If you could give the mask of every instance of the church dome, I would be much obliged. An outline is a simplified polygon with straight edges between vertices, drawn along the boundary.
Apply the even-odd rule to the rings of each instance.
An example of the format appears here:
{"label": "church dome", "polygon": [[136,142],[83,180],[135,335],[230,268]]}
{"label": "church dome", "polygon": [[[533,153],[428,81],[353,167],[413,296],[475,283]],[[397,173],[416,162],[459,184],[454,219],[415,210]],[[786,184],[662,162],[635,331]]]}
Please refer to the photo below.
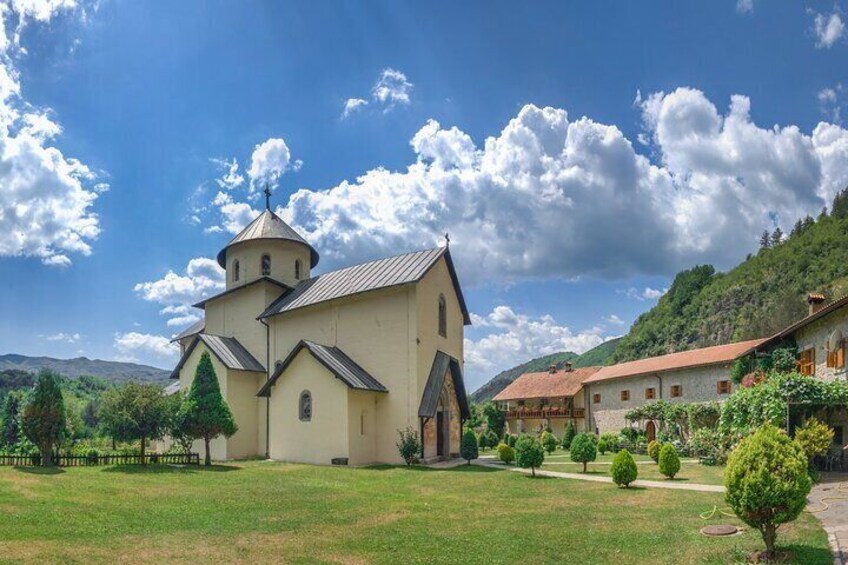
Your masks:
{"label": "church dome", "polygon": [[310,268],[314,268],[319,260],[319,254],[308,242],[278,216],[268,208],[255,219],[229,242],[226,247],[217,254],[217,261],[222,268],[226,268],[227,250],[234,245],[248,241],[261,240],[286,240],[301,244],[307,247],[310,252]]}

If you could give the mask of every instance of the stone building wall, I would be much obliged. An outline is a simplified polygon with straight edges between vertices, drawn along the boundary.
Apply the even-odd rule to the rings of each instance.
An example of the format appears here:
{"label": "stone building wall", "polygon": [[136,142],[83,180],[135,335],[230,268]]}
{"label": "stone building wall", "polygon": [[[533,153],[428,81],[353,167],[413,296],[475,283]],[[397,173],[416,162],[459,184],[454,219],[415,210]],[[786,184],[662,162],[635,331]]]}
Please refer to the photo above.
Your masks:
{"label": "stone building wall", "polygon": [[828,381],[839,379],[845,379],[848,373],[844,367],[839,369],[826,367],[826,361],[827,343],[828,339],[835,330],[841,330],[844,337],[848,337],[848,308],[841,308],[796,331],[794,336],[800,351],[813,347],[815,351],[815,377]]}

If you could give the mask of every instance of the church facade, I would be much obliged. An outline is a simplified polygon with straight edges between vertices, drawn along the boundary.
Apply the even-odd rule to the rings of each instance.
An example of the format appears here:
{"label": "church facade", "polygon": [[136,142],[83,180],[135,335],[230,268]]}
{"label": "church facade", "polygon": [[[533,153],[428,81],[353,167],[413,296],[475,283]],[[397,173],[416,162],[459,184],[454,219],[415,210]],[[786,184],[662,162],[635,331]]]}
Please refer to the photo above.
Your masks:
{"label": "church facade", "polygon": [[463,333],[470,320],[448,247],[430,249],[373,261],[314,276],[312,272],[319,260],[319,253],[266,205],[266,209],[218,254],[218,262],[226,271],[226,290],[195,305],[204,310],[204,319],[177,336],[182,355],[172,375],[187,392],[202,352],[210,353],[223,395],[240,429],[232,438],[216,438],[212,443],[212,457],[221,460],[260,456],[278,460],[322,464],[400,463],[397,445],[398,431],[411,427],[418,432],[423,444],[421,458],[426,462],[454,456],[459,452],[462,424],[470,415],[463,378]]}

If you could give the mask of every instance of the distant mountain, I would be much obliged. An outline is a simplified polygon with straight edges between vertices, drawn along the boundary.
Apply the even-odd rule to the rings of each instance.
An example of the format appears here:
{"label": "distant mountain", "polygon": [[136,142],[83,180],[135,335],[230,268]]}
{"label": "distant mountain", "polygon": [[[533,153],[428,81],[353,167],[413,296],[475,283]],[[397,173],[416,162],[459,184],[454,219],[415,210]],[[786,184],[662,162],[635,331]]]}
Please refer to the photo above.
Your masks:
{"label": "distant mountain", "polygon": [[572,352],[561,352],[537,358],[501,372],[473,393],[470,398],[475,402],[484,402],[492,398],[521,375],[525,373],[543,371],[553,364],[559,368],[563,367],[566,361],[571,361],[574,368],[598,365],[607,365],[620,339],[616,338],[608,341],[580,355]]}
{"label": "distant mountain", "polygon": [[15,354],[0,355],[0,371],[9,370],[25,371],[35,373],[45,368],[70,378],[77,378],[84,375],[99,377],[114,383],[129,381],[155,382],[162,384],[167,382],[170,372],[162,369],[140,364],[99,360],[94,360],[83,357],[72,359],[59,359],[47,357],[31,357]]}

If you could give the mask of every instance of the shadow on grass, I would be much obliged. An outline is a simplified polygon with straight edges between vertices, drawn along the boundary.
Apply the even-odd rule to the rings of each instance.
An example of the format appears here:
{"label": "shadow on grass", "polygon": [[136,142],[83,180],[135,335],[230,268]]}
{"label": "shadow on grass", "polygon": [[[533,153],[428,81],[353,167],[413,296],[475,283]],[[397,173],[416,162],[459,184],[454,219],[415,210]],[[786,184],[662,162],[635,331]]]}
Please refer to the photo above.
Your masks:
{"label": "shadow on grass", "polygon": [[463,464],[455,467],[445,468],[432,467],[424,465],[413,465],[409,466],[403,465],[397,465],[382,464],[360,467],[358,468],[361,469],[376,471],[382,471],[399,470],[413,472],[454,472],[481,473],[496,472],[501,469],[485,467],[477,465],[469,465]]}
{"label": "shadow on grass", "polygon": [[812,547],[808,545],[796,544],[780,544],[777,549],[780,551],[787,551],[791,553],[793,563],[833,563],[833,555],[829,548],[819,547]]}
{"label": "shadow on grass", "polygon": [[145,466],[139,465],[116,465],[104,467],[101,471],[109,473],[140,474],[183,474],[209,472],[211,473],[237,471],[242,469],[241,467],[229,465],[214,465],[207,467],[206,466],[161,464],[150,464]]}
{"label": "shadow on grass", "polygon": [[39,475],[54,475],[61,474],[65,473],[64,469],[54,466],[49,467],[23,466],[15,466],[14,469],[19,472],[30,474]]}

